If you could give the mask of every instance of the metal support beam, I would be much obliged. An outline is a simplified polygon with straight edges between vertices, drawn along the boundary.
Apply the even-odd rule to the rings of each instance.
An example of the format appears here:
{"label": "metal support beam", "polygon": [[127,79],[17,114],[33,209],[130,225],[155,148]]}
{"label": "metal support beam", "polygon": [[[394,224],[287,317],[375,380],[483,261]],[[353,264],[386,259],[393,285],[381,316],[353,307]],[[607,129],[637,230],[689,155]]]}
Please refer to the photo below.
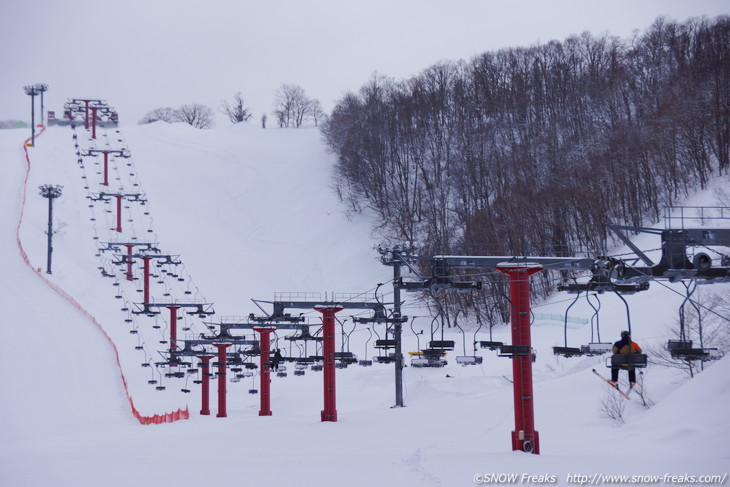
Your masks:
{"label": "metal support beam", "polygon": [[218,412],[216,417],[227,417],[226,404],[226,349],[232,344],[227,344],[213,344],[218,350]]}
{"label": "metal support beam", "polygon": [[270,406],[270,369],[269,365],[270,359],[270,349],[271,345],[270,338],[270,333],[276,329],[272,327],[254,328],[254,330],[260,334],[260,347],[261,351],[260,358],[260,405],[259,416],[271,416],[272,412]]}
{"label": "metal support beam", "polygon": [[201,360],[200,364],[202,377],[201,382],[201,408],[200,415],[210,415],[209,399],[210,377],[210,360],[215,356],[211,355],[202,355],[197,357]]}
{"label": "metal support beam", "polygon": [[323,350],[324,362],[323,366],[324,386],[324,408],[321,414],[321,421],[337,422],[336,397],[336,365],[334,353],[335,353],[335,314],[343,309],[341,306],[318,306],[314,308],[321,313],[323,317]]}
{"label": "metal support beam", "polygon": [[[513,357],[513,378],[515,429],[512,433],[512,449],[530,453],[539,454],[539,435],[535,429],[534,418],[533,390],[532,377],[532,353],[525,356],[519,356]],[[508,265],[498,266],[497,270],[506,275],[510,280],[510,312],[513,346],[531,348],[530,315],[530,276],[542,270],[542,265]]]}

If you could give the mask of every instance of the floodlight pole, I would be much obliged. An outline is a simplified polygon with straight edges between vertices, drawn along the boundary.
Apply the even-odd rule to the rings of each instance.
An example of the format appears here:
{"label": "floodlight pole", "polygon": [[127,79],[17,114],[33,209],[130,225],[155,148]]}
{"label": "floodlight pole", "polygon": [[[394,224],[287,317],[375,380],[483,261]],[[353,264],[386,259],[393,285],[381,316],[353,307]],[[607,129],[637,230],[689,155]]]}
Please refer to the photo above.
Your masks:
{"label": "floodlight pole", "polygon": [[40,195],[48,199],[49,200],[48,223],[48,228],[47,233],[48,237],[47,252],[47,273],[52,274],[52,252],[53,248],[52,243],[53,230],[52,229],[53,207],[53,200],[56,198],[61,196],[62,192],[62,186],[58,185],[55,186],[51,185],[43,185],[39,187],[40,191]]}
{"label": "floodlight pole", "polygon": [[31,146],[34,147],[35,130],[34,111],[34,97],[40,93],[36,85],[30,85],[24,87],[25,93],[31,97],[31,106],[32,110],[31,111],[32,115],[31,122],[32,133],[31,140]]}
{"label": "floodlight pole", "polygon": [[41,119],[41,123],[43,126],[44,122],[44,92],[48,90],[48,85],[44,83],[39,83],[35,85],[36,90],[40,93],[40,99]]}

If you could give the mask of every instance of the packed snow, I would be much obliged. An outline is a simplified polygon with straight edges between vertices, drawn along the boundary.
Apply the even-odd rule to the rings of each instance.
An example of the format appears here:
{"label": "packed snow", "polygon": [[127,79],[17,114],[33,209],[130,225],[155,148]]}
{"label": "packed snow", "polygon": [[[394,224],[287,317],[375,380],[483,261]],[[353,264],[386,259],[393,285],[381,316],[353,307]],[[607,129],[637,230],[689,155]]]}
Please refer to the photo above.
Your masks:
{"label": "packed snow", "polygon": [[[563,345],[563,315],[575,296],[557,292],[547,303],[533,303],[532,341],[538,357],[534,364],[536,428],[540,435],[540,456],[511,451],[510,433],[514,428],[511,360],[481,349],[482,365],[458,366],[454,356],[471,353],[472,340],[489,340],[488,331],[464,320],[465,337],[454,327],[442,332],[457,344],[445,368],[404,368],[406,408],[394,408],[394,365],[337,369],[337,422],[321,422],[322,373],[307,370],[305,376],[271,377],[272,417],[259,417],[259,396],[247,392],[258,385],[258,376],[228,383],[227,418],[215,417],[216,382],[211,384],[211,416],[200,416],[200,386],[189,379],[167,378],[156,365],[169,334],[166,309],[156,319],[132,313],[142,294],[138,263],[134,263],[135,281],[127,281],[117,253],[99,251],[102,242],[155,241],[163,252],[178,256],[182,263],[151,284],[156,300],[175,299],[210,303],[216,314],[204,319],[181,312],[180,340],[208,332],[203,322],[261,312],[250,299],[271,300],[276,292],[357,293],[370,297],[380,282],[381,299],[392,298],[391,269],[381,264],[373,247],[380,242],[369,214],[349,214],[332,189],[334,158],[326,149],[317,129],[264,129],[247,124],[212,130],[196,130],[184,124],[156,124],[123,129],[101,128],[93,141],[88,130],[54,126],[39,135],[26,163],[23,145],[27,130],[0,130],[0,153],[4,168],[0,230],[2,249],[3,339],[0,343],[0,477],[2,486],[256,485],[379,486],[435,485],[620,483],[608,476],[627,475],[623,485],[694,483],[702,478],[707,486],[725,484],[730,463],[728,404],[730,397],[730,358],[710,363],[693,380],[678,370],[650,365],[641,377],[651,408],[644,407],[638,394],[623,403],[623,422],[602,416],[601,403],[621,398],[593,375],[592,367],[609,376],[604,357],[565,358],[553,356],[552,347]],[[662,347],[677,327],[683,285],[653,282],[649,291],[627,297],[634,340],[644,347]],[[413,351],[431,337],[432,319],[413,296],[405,294],[404,314],[419,317],[404,327],[404,352]],[[627,309],[615,295],[601,295],[600,339],[612,343],[627,326]],[[365,359],[377,355],[369,328],[383,338],[385,325],[356,325],[345,319],[350,351]],[[589,343],[593,310],[583,297],[570,309],[569,346]],[[39,184],[63,184],[63,195],[54,201],[53,274],[46,274],[46,233],[48,201],[37,194]],[[156,425],[141,425],[131,413],[121,374],[137,409],[143,416],[188,409],[191,419]],[[110,157],[109,187],[102,186],[102,157],[77,157],[75,141],[80,148],[126,148],[132,158]],[[121,233],[115,231],[115,201],[94,201],[101,192],[145,195],[146,204],[124,200]],[[691,205],[715,204],[711,188],[686,202]],[[645,250],[659,247],[658,236],[642,235],[637,244]],[[509,343],[509,326],[497,324],[492,338]],[[728,292],[728,283],[702,287],[697,293]],[[278,345],[288,355],[298,355],[281,333]],[[64,290],[85,312],[57,294],[49,284]],[[18,244],[27,252],[30,265],[24,264]],[[305,310],[306,319],[314,321],[319,313]],[[726,176],[713,187],[728,186]]]}

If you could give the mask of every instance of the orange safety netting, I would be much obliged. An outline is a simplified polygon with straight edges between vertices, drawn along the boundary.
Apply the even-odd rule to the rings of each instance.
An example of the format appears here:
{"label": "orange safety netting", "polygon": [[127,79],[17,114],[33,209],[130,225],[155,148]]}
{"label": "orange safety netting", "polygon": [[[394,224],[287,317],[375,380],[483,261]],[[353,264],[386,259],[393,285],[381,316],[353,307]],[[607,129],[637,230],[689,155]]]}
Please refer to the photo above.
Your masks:
{"label": "orange safety netting", "polygon": [[[187,406],[184,410],[180,409],[172,413],[156,414],[152,416],[143,416],[136,408],[129,391],[126,378],[122,370],[117,347],[100,323],[71,296],[58,286],[46,278],[43,274],[34,271],[33,274],[39,277],[43,282],[75,308],[86,318],[93,323],[108,341],[114,352],[117,366],[119,370],[126,396],[128,400],[133,414],[142,425],[167,423],[189,419],[189,412]],[[27,138],[23,147],[25,152],[26,168],[20,214],[16,230],[16,239],[22,260],[30,269],[34,270],[23,247],[20,237],[20,229],[22,224],[26,199],[27,187],[31,165],[28,150],[28,144],[31,138]],[[41,136],[46,127],[42,125],[37,125],[41,129],[35,137]]]}

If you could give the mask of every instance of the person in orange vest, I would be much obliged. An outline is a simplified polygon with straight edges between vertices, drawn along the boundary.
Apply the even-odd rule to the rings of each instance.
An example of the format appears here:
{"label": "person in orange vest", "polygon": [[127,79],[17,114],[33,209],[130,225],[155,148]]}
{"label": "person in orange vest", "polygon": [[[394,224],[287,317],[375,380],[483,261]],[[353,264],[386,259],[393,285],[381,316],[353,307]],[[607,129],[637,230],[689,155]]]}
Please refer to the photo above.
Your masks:
{"label": "person in orange vest", "polygon": [[[630,333],[627,331],[621,331],[621,339],[613,344],[612,351],[613,355],[620,354],[639,354],[643,352],[640,346],[631,340]],[[611,368],[611,385],[618,388],[618,381],[619,371],[621,367],[616,366]],[[628,369],[628,373],[630,385],[633,388],[636,382],[636,372],[634,366],[627,366],[622,368]]]}

